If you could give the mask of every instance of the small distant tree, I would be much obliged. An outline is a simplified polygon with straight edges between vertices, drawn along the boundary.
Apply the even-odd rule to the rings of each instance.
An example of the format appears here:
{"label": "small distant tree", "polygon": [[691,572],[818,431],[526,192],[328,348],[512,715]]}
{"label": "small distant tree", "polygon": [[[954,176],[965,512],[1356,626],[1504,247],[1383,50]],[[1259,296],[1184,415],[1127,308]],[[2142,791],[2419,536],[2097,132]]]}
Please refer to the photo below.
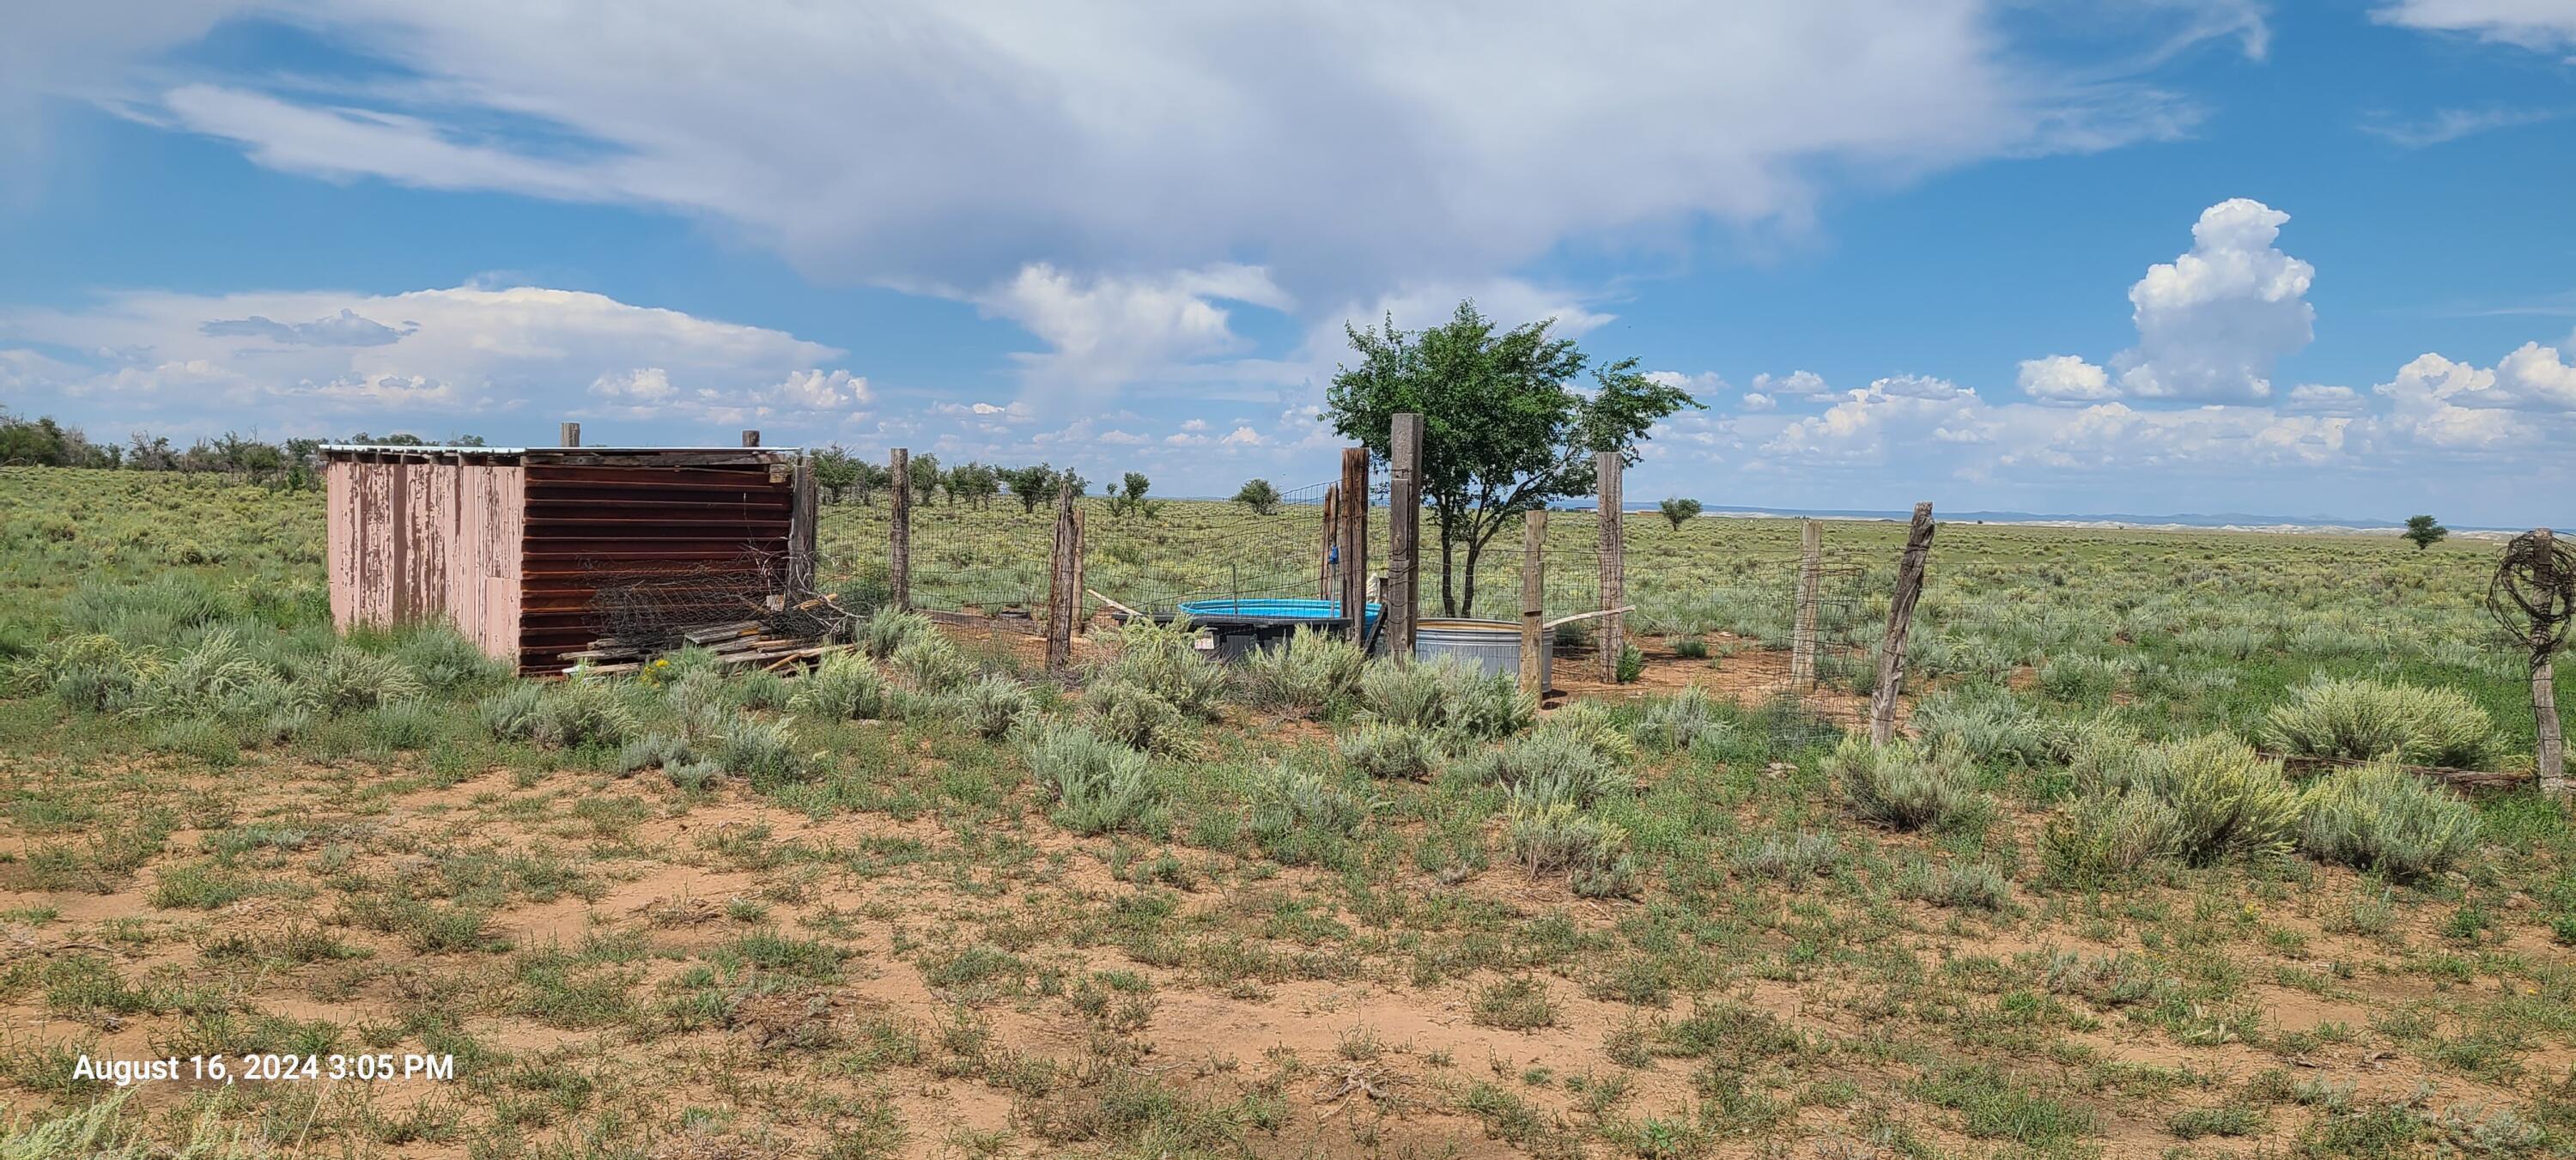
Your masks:
{"label": "small distant tree", "polygon": [[829,502],[836,505],[843,502],[845,494],[859,481],[859,461],[838,443],[813,452],[811,463],[815,485],[824,492]]}
{"label": "small distant tree", "polygon": [[944,480],[944,473],[936,455],[925,454],[909,458],[908,464],[909,485],[914,494],[914,500],[917,506],[928,506]]}
{"label": "small distant tree", "polygon": [[1698,517],[1703,510],[1700,501],[1690,498],[1668,498],[1660,502],[1659,507],[1660,512],[1670,523],[1673,529],[1677,531],[1689,520]]}
{"label": "small distant tree", "polygon": [[1024,513],[1033,513],[1036,507],[1054,493],[1058,474],[1049,464],[1040,464],[997,470],[996,474],[1000,482],[1022,505]]}
{"label": "small distant tree", "polygon": [[1120,483],[1109,492],[1111,514],[1151,517],[1158,511],[1160,503],[1146,499],[1151,483],[1144,473],[1130,471],[1123,474]]}
{"label": "small distant tree", "polygon": [[1282,498],[1275,486],[1265,479],[1255,478],[1245,483],[1232,500],[1246,506],[1257,515],[1265,516],[1275,513],[1282,503]]}
{"label": "small distant tree", "polygon": [[2439,524],[2434,516],[2427,514],[2420,514],[2408,517],[2402,537],[2414,543],[2420,551],[2447,537],[2450,530]]}
{"label": "small distant tree", "polygon": [[893,485],[893,475],[888,465],[863,459],[855,462],[856,474],[851,488],[862,504],[872,506],[877,493],[889,490]]}
{"label": "small distant tree", "polygon": [[970,508],[981,509],[988,508],[999,487],[996,469],[988,465],[971,461],[948,471],[946,485],[950,492],[952,500],[963,500]]}

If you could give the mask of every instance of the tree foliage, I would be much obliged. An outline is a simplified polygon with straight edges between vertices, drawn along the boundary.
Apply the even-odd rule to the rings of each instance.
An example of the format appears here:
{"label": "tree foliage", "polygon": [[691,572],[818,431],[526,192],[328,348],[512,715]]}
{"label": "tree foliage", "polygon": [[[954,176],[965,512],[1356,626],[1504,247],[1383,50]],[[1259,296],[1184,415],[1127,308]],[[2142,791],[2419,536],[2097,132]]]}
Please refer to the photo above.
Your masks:
{"label": "tree foliage", "polygon": [[1150,518],[1159,510],[1160,504],[1147,498],[1151,480],[1141,472],[1124,472],[1120,483],[1109,490],[1109,509],[1113,515],[1129,515]]}
{"label": "tree foliage", "polygon": [[1439,524],[1442,605],[1446,616],[1473,612],[1478,562],[1491,540],[1525,513],[1593,490],[1595,452],[1619,452],[1629,464],[1651,424],[1683,408],[1701,406],[1683,390],[1647,379],[1633,358],[1591,368],[1591,390],[1573,389],[1590,362],[1573,340],[1551,336],[1552,319],[1503,330],[1463,300],[1447,323],[1417,333],[1400,330],[1389,317],[1379,328],[1345,328],[1358,363],[1339,367],[1327,395],[1327,418],[1341,434],[1387,456],[1393,414],[1416,411],[1424,416],[1421,486]]}
{"label": "tree foliage", "polygon": [[2439,524],[2434,516],[2427,514],[2420,514],[2408,517],[2402,537],[2414,543],[2420,551],[2447,537],[2450,530]]}
{"label": "tree foliage", "polygon": [[1659,503],[1659,511],[1669,522],[1674,530],[1678,531],[1687,521],[1700,515],[1703,509],[1701,502],[1691,498],[1667,498]]}
{"label": "tree foliage", "polygon": [[1270,515],[1278,510],[1283,500],[1275,486],[1265,479],[1255,478],[1246,482],[1233,498],[1233,502],[1245,505],[1256,515]]}

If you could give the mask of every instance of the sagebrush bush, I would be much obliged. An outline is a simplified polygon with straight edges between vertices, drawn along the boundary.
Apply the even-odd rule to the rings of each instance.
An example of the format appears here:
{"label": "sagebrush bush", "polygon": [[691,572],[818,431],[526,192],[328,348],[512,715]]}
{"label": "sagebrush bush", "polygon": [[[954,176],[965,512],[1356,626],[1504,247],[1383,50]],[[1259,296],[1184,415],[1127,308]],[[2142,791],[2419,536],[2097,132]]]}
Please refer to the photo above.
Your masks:
{"label": "sagebrush bush", "polygon": [[2130,792],[2150,793],[2172,809],[2176,819],[2177,856],[2193,865],[2206,865],[2230,856],[2263,856],[2290,851],[2302,806],[2298,792],[2286,779],[2278,762],[2262,758],[2252,747],[2227,734],[2211,734],[2145,749]]}
{"label": "sagebrush bush", "polygon": [[989,739],[1006,736],[1035,710],[1035,700],[1027,687],[1008,677],[993,673],[969,683],[952,694],[946,703],[955,713],[958,720],[968,731]]}
{"label": "sagebrush bush", "polygon": [[1586,809],[1604,799],[1633,792],[1636,783],[1627,769],[1575,732],[1543,729],[1515,739],[1456,764],[1454,775],[1469,784],[1504,786],[1516,801],[1569,804]]}
{"label": "sagebrush bush", "polygon": [[1082,718],[1099,735],[1135,750],[1176,752],[1188,748],[1188,717],[1181,709],[1146,686],[1129,681],[1112,679],[1095,683],[1084,691],[1081,701]]}
{"label": "sagebrush bush", "polygon": [[1513,856],[1535,876],[1564,872],[1574,893],[1588,897],[1622,897],[1635,891],[1637,875],[1623,828],[1587,813],[1569,801],[1515,801],[1507,814],[1506,839]]}
{"label": "sagebrush bush", "polygon": [[1636,743],[1633,737],[1633,727],[1622,724],[1618,711],[1607,702],[1592,700],[1579,700],[1560,708],[1541,723],[1537,731],[1563,733],[1601,752],[1606,759],[1621,765],[1632,763],[1636,757]]}
{"label": "sagebrush bush", "polygon": [[402,630],[392,654],[430,693],[454,694],[493,686],[510,677],[509,667],[482,652],[479,647],[444,624],[422,624]]}
{"label": "sagebrush bush", "polygon": [[1970,819],[1989,805],[1964,752],[1947,746],[1926,747],[1902,739],[1885,746],[1872,746],[1865,737],[1848,737],[1824,760],[1824,773],[1837,785],[1855,816],[1902,830],[1945,827]]}
{"label": "sagebrush bush", "polygon": [[1892,884],[1892,890],[1898,897],[1914,899],[1945,907],[1999,912],[2011,908],[2009,882],[1996,867],[1981,862],[1936,865],[1914,858],[1900,866]]}
{"label": "sagebrush bush", "polygon": [[418,698],[383,702],[366,714],[366,731],[369,743],[386,748],[409,751],[428,748],[444,734],[445,715],[440,706]]}
{"label": "sagebrush bush", "polygon": [[2481,822],[2475,808],[2395,764],[2376,762],[2368,765],[2340,769],[2318,780],[2306,793],[2300,831],[2301,846],[2316,857],[2408,881],[2444,871],[2468,854],[2476,842]]}
{"label": "sagebrush bush", "polygon": [[1075,725],[1052,725],[1032,731],[1025,753],[1035,779],[1052,791],[1059,805],[1053,815],[1055,822],[1079,833],[1096,834],[1119,830],[1150,832],[1160,829],[1165,810],[1150,777],[1149,764],[1144,754]]}
{"label": "sagebrush bush", "polygon": [[939,634],[935,623],[925,616],[889,605],[879,608],[857,624],[853,631],[853,641],[870,660],[883,661],[888,659],[904,645],[914,640]]}
{"label": "sagebrush bush", "polygon": [[1722,718],[1716,702],[1700,687],[1693,685],[1672,697],[1651,703],[1639,718],[1632,734],[1637,744],[1664,751],[1677,751],[1724,741],[1734,733],[1734,723]]}
{"label": "sagebrush bush", "polygon": [[1256,780],[1250,814],[1250,834],[1270,856],[1291,864],[1324,861],[1364,825],[1377,804],[1333,778],[1315,770],[1273,766]]}
{"label": "sagebrush bush", "polygon": [[1417,779],[1429,776],[1438,766],[1444,755],[1445,747],[1439,734],[1418,728],[1383,722],[1369,722],[1341,737],[1338,750],[1351,768],[1370,777],[1385,779]]}
{"label": "sagebrush bush", "polygon": [[879,667],[861,652],[841,652],[826,656],[820,665],[800,682],[801,687],[788,698],[789,710],[811,717],[840,721],[882,719],[893,715],[889,684]]}
{"label": "sagebrush bush", "polygon": [[809,769],[795,749],[793,733],[785,721],[737,717],[719,733],[711,759],[726,772],[745,778],[756,790],[803,779]]}
{"label": "sagebrush bush", "polygon": [[2048,821],[2040,836],[2041,872],[2044,881],[2067,886],[2093,886],[2121,880],[2160,860],[2175,857],[2181,846],[2181,820],[2172,807],[2151,793],[2118,793],[2080,798]]}
{"label": "sagebrush bush", "polygon": [[2070,744],[2065,730],[2055,726],[2001,688],[1993,686],[1972,686],[1928,695],[1914,709],[1908,721],[1925,743],[1955,746],[1977,760],[1995,765],[2039,768],[2065,758]]}
{"label": "sagebrush bush", "polygon": [[1216,720],[1232,677],[1227,668],[1211,662],[1196,648],[1196,634],[1183,619],[1164,625],[1138,616],[1121,625],[1111,641],[1109,658],[1095,666],[1094,683],[1125,684],[1145,691],[1182,713],[1203,720]]}
{"label": "sagebrush bush", "polygon": [[1339,635],[1300,626],[1282,645],[1256,651],[1242,662],[1242,682],[1247,698],[1256,705],[1313,713],[1356,696],[1367,659],[1359,646]]}
{"label": "sagebrush bush", "polygon": [[1452,657],[1428,665],[1392,657],[1369,662],[1360,679],[1358,699],[1370,717],[1387,723],[1450,733],[1470,739],[1495,739],[1515,734],[1536,720],[1537,704],[1506,674],[1487,674]]}
{"label": "sagebrush bush", "polygon": [[932,632],[913,637],[899,646],[887,661],[887,668],[913,690],[925,694],[935,695],[950,692],[966,684],[974,675],[972,667],[950,639],[944,633]]}
{"label": "sagebrush bush", "polygon": [[1838,837],[1830,833],[1799,832],[1791,834],[1768,834],[1741,842],[1729,857],[1730,865],[1737,873],[1776,879],[1794,885],[1800,881],[1831,872],[1843,859],[1842,845]]}
{"label": "sagebrush bush", "polygon": [[329,650],[305,671],[298,674],[296,684],[303,700],[325,713],[337,714],[372,708],[388,702],[420,698],[427,688],[397,657],[369,652],[345,644]]}
{"label": "sagebrush bush", "polygon": [[478,708],[485,728],[496,737],[562,747],[623,744],[637,729],[633,715],[612,687],[566,680],[549,685],[521,683],[485,699]]}
{"label": "sagebrush bush", "polygon": [[2487,758],[2493,731],[2492,719],[2466,695],[2453,689],[2431,689],[2352,678],[2319,680],[2298,690],[2289,701],[2274,707],[2264,720],[2264,735],[2268,743],[2295,755],[2357,760],[2391,757],[2410,764],[2456,767],[2473,767]]}

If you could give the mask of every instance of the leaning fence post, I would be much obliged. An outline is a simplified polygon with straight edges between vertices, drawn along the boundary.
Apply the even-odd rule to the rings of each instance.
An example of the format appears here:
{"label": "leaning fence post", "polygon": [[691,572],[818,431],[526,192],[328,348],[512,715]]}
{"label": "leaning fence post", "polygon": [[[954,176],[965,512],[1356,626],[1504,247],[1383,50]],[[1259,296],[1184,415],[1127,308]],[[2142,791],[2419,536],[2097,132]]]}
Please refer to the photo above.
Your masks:
{"label": "leaning fence post", "polygon": [[889,555],[891,602],[898,610],[912,607],[909,580],[910,546],[909,524],[910,501],[908,448],[891,449],[889,467],[892,480],[889,516]]}
{"label": "leaning fence post", "polygon": [[1389,473],[1390,488],[1388,577],[1384,601],[1389,655],[1413,658],[1419,607],[1417,576],[1420,504],[1418,491],[1424,421],[1419,413],[1394,414],[1391,423]]}
{"label": "leaning fence post", "polygon": [[1340,594],[1336,577],[1337,559],[1336,549],[1340,527],[1339,499],[1340,493],[1338,484],[1326,485],[1322,503],[1322,517],[1318,561],[1318,600],[1338,604]]}
{"label": "leaning fence post", "polygon": [[1367,530],[1370,457],[1366,447],[1350,447],[1342,452],[1342,479],[1340,487],[1342,515],[1341,544],[1342,568],[1341,602],[1343,614],[1349,618],[1351,639],[1364,647],[1367,643],[1366,608],[1368,599]]}
{"label": "leaning fence post", "polygon": [[1790,677],[1792,684],[1803,689],[1816,681],[1818,592],[1821,578],[1821,524],[1816,519],[1803,520],[1801,543],[1801,558],[1797,580]]}
{"label": "leaning fence post", "polygon": [[[2535,759],[2536,776],[2544,797],[2563,802],[2569,800],[2571,790],[2564,772],[2564,744],[2555,701],[2552,650],[2555,643],[2552,630],[2536,621],[2531,631],[2531,692],[2537,739]],[[2538,543],[2541,561],[2555,561],[2554,536],[2549,528],[2536,528],[2531,534]],[[2566,577],[2551,577],[2558,584],[2566,584]]]}
{"label": "leaning fence post", "polygon": [[[1624,548],[1622,478],[1624,462],[1620,451],[1603,451],[1596,456],[1599,578],[1599,605],[1602,610],[1615,610],[1624,606]],[[1623,615],[1612,611],[1601,618],[1598,632],[1601,681],[1616,684],[1625,643]]]}
{"label": "leaning fence post", "polygon": [[1081,596],[1079,589],[1080,531],[1070,483],[1060,487],[1052,544],[1045,661],[1048,670],[1059,671],[1069,666],[1071,656],[1070,646]]}
{"label": "leaning fence post", "polygon": [[1525,513],[1520,598],[1520,658],[1519,687],[1536,699],[1544,699],[1546,684],[1543,678],[1547,645],[1544,635],[1544,547],[1547,510],[1539,509]]}
{"label": "leaning fence post", "polygon": [[1874,745],[1885,745],[1892,739],[1911,620],[1920,594],[1928,549],[1934,532],[1931,502],[1915,504],[1905,546],[1900,563],[1870,707],[1871,738]]}

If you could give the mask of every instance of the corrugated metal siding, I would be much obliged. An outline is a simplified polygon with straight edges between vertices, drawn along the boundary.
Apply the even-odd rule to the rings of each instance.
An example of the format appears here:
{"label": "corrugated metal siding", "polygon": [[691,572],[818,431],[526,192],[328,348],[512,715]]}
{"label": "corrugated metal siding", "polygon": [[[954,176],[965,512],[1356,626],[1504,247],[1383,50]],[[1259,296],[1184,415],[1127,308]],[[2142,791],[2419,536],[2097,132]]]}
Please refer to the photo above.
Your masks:
{"label": "corrugated metal siding", "polygon": [[774,464],[714,465],[684,467],[571,465],[533,462],[527,466],[519,654],[522,671],[539,672],[562,669],[561,653],[581,650],[606,631],[595,601],[601,579],[690,572],[758,560],[778,562],[787,556],[793,512],[793,474]]}

